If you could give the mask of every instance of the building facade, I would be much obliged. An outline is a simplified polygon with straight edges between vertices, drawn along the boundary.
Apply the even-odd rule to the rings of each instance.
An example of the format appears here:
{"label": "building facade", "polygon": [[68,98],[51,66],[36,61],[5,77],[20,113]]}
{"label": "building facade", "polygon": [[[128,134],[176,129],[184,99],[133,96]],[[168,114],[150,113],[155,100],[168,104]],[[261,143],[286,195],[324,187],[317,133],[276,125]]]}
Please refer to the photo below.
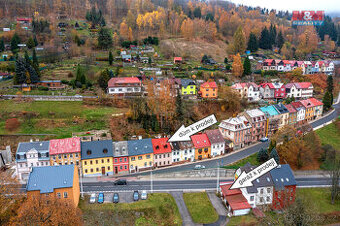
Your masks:
{"label": "building facade", "polygon": [[76,165],[55,165],[57,166],[34,167],[33,166],[32,171],[30,174],[26,188],[27,194],[27,198],[30,199],[42,197],[47,198],[56,198],[68,202],[72,204],[76,207],[78,206],[80,193],[79,182],[78,170]]}
{"label": "building facade", "polygon": [[195,149],[192,142],[190,141],[183,141],[179,142],[171,142],[172,156],[172,160],[173,164],[176,164],[187,161],[194,161],[195,157]]}
{"label": "building facade", "polygon": [[38,142],[40,141],[32,142],[25,142],[19,143],[16,154],[16,173],[19,180],[26,181],[28,178],[32,167],[37,167],[48,166],[50,165],[49,148],[49,141],[44,141]]}
{"label": "building facade", "polygon": [[213,129],[215,130],[206,130],[205,133],[208,137],[209,140],[211,144],[211,156],[214,157],[218,156],[219,155],[223,155],[225,152],[225,141],[221,133],[218,129]]}
{"label": "building facade", "polygon": [[80,167],[81,155],[80,138],[78,137],[73,137],[75,138],[56,139],[50,140],[49,150],[50,156],[50,165],[65,165],[74,164]]}
{"label": "building facade", "polygon": [[208,158],[212,157],[211,156],[211,144],[206,134],[197,134],[192,136],[191,135],[191,139],[195,149],[195,160],[200,160]]}
{"label": "building facade", "polygon": [[279,114],[280,118],[279,128],[284,127],[282,126],[288,125],[289,121],[289,112],[287,108],[281,103],[279,104],[274,105],[275,108]]}
{"label": "building facade", "polygon": [[168,166],[172,164],[172,153],[170,143],[166,142],[168,141],[168,138],[159,138],[157,139],[152,139],[152,143],[154,156],[154,167],[159,167]]}
{"label": "building facade", "polygon": [[181,94],[184,95],[196,95],[197,93],[196,89],[196,85],[194,81],[191,79],[181,79]]}
{"label": "building facade", "polygon": [[108,94],[114,94],[121,95],[128,94],[141,93],[142,91],[142,84],[140,80],[136,77],[118,77],[116,78],[112,78],[109,80],[107,90]]}
{"label": "building facade", "polygon": [[120,174],[129,173],[129,163],[128,148],[127,141],[120,141],[118,142],[113,142],[112,146],[113,150],[113,170],[114,174]]}
{"label": "building facade", "polygon": [[113,175],[113,153],[112,140],[101,140],[99,141],[81,142],[82,169],[82,173],[84,177],[99,176],[106,176]]}
{"label": "building facade", "polygon": [[154,162],[153,154],[153,150],[152,143],[151,139],[142,139],[138,140],[133,140],[127,141],[128,143],[129,164],[130,169],[130,173],[134,173],[154,168],[153,167],[153,160]]}
{"label": "building facade", "polygon": [[265,133],[266,123],[267,122],[266,117],[264,113],[258,109],[254,109],[250,110],[247,110],[244,115],[252,125],[251,134],[251,141],[254,142],[258,141],[262,138],[265,137]]}
{"label": "building facade", "polygon": [[218,88],[216,82],[212,81],[214,82],[206,82],[201,85],[200,88],[201,97],[204,98],[217,98],[218,96]]}

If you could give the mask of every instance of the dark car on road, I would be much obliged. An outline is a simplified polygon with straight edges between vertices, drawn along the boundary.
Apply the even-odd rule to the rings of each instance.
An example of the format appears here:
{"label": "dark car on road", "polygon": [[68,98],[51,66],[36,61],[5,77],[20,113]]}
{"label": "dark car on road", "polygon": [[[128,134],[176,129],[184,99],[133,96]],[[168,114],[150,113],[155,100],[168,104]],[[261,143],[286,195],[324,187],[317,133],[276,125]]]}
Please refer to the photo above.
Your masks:
{"label": "dark car on road", "polygon": [[138,191],[134,191],[133,195],[133,199],[134,201],[138,201],[139,199],[139,195]]}
{"label": "dark car on road", "polygon": [[113,203],[118,203],[119,201],[119,194],[118,193],[114,193],[113,198]]}
{"label": "dark car on road", "polygon": [[115,181],[114,184],[115,185],[127,185],[127,181],[124,179],[119,179]]}

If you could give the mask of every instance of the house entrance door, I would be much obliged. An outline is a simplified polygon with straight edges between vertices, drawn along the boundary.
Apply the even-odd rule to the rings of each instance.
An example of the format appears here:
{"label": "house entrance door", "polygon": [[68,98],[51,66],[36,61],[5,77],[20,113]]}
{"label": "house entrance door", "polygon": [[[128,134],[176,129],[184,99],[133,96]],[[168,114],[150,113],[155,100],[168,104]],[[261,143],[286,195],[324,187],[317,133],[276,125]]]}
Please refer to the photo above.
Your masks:
{"label": "house entrance door", "polygon": [[102,175],[105,175],[105,167],[102,167]]}

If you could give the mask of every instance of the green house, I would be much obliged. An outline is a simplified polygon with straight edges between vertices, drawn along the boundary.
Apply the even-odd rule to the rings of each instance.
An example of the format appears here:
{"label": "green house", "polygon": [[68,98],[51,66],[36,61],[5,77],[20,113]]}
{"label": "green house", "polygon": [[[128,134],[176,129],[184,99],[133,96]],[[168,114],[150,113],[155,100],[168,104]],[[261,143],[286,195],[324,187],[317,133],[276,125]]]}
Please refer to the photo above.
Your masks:
{"label": "green house", "polygon": [[184,95],[196,95],[197,91],[196,90],[196,86],[195,82],[191,79],[181,79],[181,94]]}

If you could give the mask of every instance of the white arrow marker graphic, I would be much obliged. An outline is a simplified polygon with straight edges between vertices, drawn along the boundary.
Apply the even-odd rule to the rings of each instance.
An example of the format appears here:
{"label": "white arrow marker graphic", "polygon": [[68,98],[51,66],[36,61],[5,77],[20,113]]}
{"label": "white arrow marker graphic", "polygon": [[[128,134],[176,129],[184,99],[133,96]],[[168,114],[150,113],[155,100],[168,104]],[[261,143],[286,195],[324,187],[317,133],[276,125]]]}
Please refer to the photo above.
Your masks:
{"label": "white arrow marker graphic", "polygon": [[186,128],[183,124],[175,133],[168,141],[168,142],[185,141],[190,141],[190,136],[194,135],[194,134],[207,128],[216,123],[218,123],[214,114],[204,118],[197,122],[187,127]]}
{"label": "white arrow marker graphic", "polygon": [[273,158],[262,164],[253,170],[247,173],[244,170],[241,174],[232,185],[229,189],[230,190],[240,188],[248,187],[253,186],[252,181],[253,181],[262,176],[271,170],[277,167],[278,166],[274,158]]}

